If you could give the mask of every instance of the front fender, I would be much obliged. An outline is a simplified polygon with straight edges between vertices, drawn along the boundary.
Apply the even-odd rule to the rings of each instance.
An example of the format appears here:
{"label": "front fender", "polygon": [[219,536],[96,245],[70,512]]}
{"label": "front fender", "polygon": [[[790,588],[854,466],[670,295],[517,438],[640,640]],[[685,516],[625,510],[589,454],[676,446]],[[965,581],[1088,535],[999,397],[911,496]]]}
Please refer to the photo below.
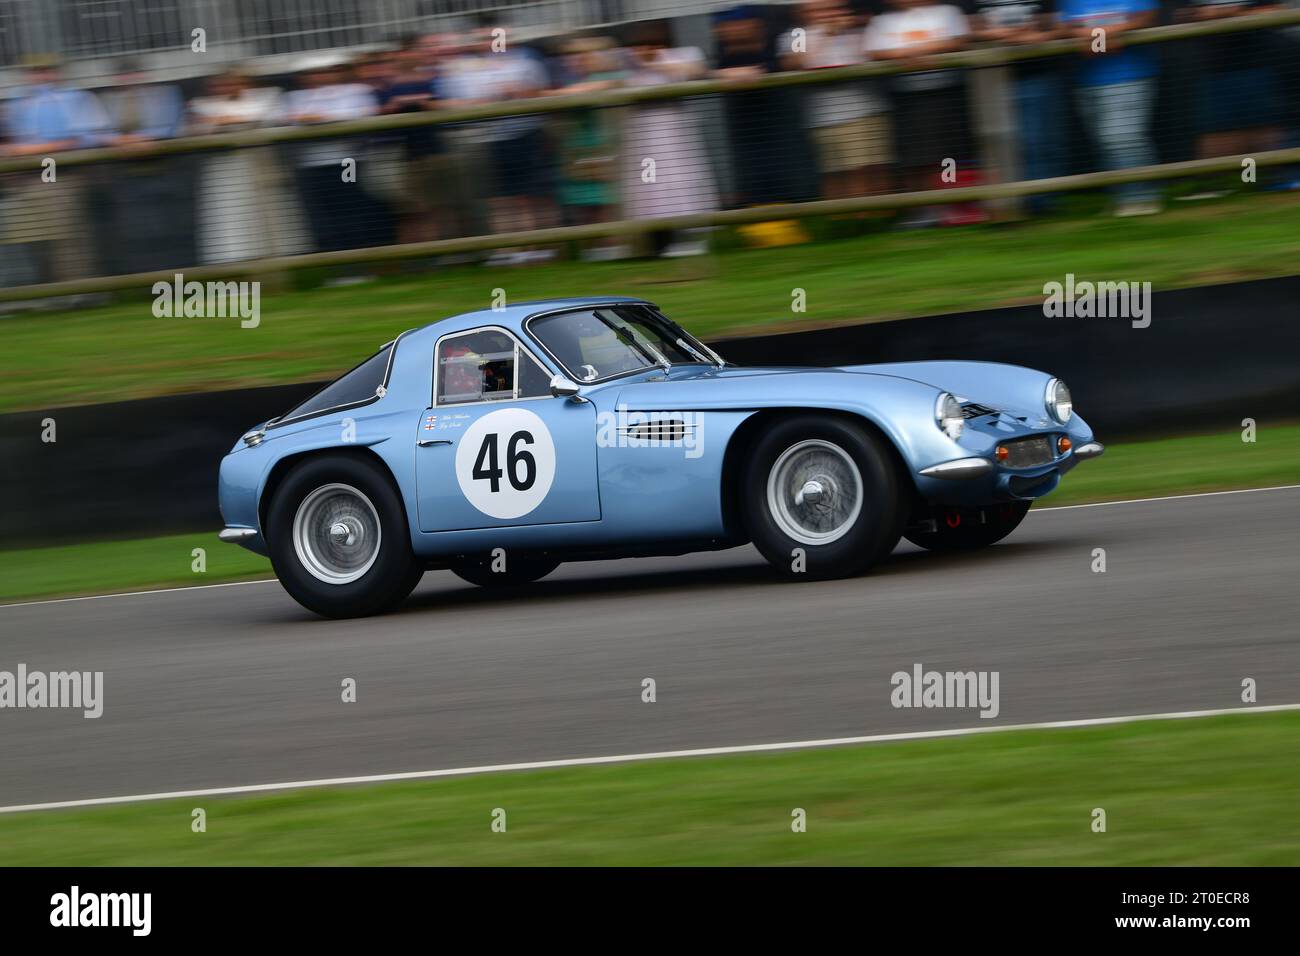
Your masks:
{"label": "front fender", "polygon": [[[238,447],[223,459],[219,470],[218,495],[221,514],[227,527],[256,529],[259,535],[239,543],[262,554],[266,554],[260,518],[264,496],[277,466],[289,459],[321,451],[367,449],[381,459],[393,475],[410,521],[415,512],[415,502],[410,490],[414,488],[414,444],[419,414],[407,408],[368,415],[351,415],[344,411],[314,418],[288,427],[281,433],[272,432],[258,446]],[[400,439],[409,434],[409,442]]]}
{"label": "front fender", "polygon": [[741,373],[722,381],[705,378],[630,385],[621,390],[617,401],[631,410],[659,410],[706,411],[716,409],[755,411],[766,409],[828,410],[858,415],[875,425],[894,444],[910,471],[961,455],[961,449],[935,425],[934,410],[940,388],[907,378],[884,375],[867,376],[835,369],[808,369],[746,375]]}
{"label": "front fender", "polygon": [[990,405],[1000,409],[1020,411],[1039,418],[1046,414],[1045,399],[1047,385],[1054,376],[1042,371],[1008,364],[967,361],[919,361],[911,362],[850,366],[844,370],[860,374],[889,375],[925,383],[941,390],[950,392],[961,400]]}

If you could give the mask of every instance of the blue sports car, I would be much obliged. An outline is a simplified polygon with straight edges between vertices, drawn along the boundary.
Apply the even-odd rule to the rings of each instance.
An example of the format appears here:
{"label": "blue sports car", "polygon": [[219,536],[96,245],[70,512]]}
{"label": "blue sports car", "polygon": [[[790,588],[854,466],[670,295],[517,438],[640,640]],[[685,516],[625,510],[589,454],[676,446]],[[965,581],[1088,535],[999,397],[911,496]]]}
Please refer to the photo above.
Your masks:
{"label": "blue sports car", "polygon": [[735,367],[643,300],[611,296],[534,302],[468,313],[406,332],[297,407],[245,433],[220,465],[221,538],[268,556],[284,588],[307,609],[335,618],[378,613],[403,601],[427,569],[445,568],[480,586],[515,585],[540,579],[564,561],[683,553],[753,544],[779,572],[794,579],[857,575],[888,555],[901,537],[932,550],[976,549],[1004,538],[1077,462],[1103,453],[1063,382],[1043,372],[995,363],[933,361],[818,369]]}

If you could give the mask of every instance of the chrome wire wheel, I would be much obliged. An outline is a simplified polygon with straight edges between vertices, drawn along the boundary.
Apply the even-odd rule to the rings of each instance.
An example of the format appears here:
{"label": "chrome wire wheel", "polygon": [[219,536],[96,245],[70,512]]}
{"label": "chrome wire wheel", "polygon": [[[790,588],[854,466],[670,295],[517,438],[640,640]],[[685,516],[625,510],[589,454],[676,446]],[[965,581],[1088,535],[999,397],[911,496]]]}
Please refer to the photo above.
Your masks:
{"label": "chrome wire wheel", "polygon": [[332,483],[317,488],[305,497],[298,507],[293,522],[293,543],[299,563],[316,579],[331,585],[343,585],[358,580],[371,568],[379,554],[381,542],[381,524],[376,508],[367,496],[350,484]]}
{"label": "chrome wire wheel", "polygon": [[859,518],[863,504],[863,482],[859,469],[851,456],[841,447],[823,439],[808,439],[797,443],[784,451],[773,464],[767,481],[767,502],[770,515],[785,535],[801,544],[826,545],[844,536]]}

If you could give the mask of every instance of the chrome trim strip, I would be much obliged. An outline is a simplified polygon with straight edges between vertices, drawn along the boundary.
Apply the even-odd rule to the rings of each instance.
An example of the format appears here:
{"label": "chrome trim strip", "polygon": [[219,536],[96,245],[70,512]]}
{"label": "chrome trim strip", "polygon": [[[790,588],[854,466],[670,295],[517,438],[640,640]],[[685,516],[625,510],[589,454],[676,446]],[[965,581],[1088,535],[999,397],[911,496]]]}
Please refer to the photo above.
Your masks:
{"label": "chrome trim strip", "polygon": [[630,435],[635,432],[646,431],[694,431],[697,426],[693,424],[684,424],[679,421],[665,422],[646,423],[624,427],[619,427],[615,430],[621,435]]}
{"label": "chrome trim strip", "polygon": [[[666,417],[649,419],[617,425],[617,430],[621,432],[636,429],[660,427],[691,429],[701,427],[699,422],[688,422],[680,417]],[[626,411],[626,415],[668,415],[679,416],[687,414],[696,414],[696,412],[667,412]]]}
{"label": "chrome trim strip", "polygon": [[1098,457],[1104,453],[1105,449],[1104,445],[1100,442],[1092,441],[1085,444],[1074,449],[1073,453],[1075,458],[1081,460],[1085,460]]}
{"label": "chrome trim strip", "polygon": [[257,529],[249,528],[236,528],[228,527],[221,530],[218,535],[220,541],[228,543],[237,543],[257,536],[258,532]]}
{"label": "chrome trim strip", "polygon": [[920,474],[927,477],[954,480],[967,479],[990,474],[994,468],[993,463],[986,458],[972,457],[940,463],[921,470]]}

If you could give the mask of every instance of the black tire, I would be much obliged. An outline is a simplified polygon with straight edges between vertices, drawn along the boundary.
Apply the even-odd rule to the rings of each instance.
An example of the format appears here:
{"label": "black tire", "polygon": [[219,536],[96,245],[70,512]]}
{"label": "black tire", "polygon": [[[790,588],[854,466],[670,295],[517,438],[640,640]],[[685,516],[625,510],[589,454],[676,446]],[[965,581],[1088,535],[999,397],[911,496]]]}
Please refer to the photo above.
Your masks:
{"label": "black tire", "polygon": [[[425,570],[412,553],[404,506],[389,473],[378,463],[356,455],[329,454],[308,459],[293,468],[275,492],[269,508],[266,529],[271,563],[285,590],[302,606],[325,617],[338,618],[366,616],[388,610],[408,597]],[[329,531],[302,544],[296,540],[295,524],[302,509],[304,533],[323,524],[311,518],[318,515],[333,527],[351,531],[352,543],[336,541]],[[325,580],[320,575],[355,558],[358,548],[363,556],[374,551],[368,568],[347,567],[336,582]],[[342,580],[348,574],[360,574],[352,580]],[[314,572],[309,564],[313,559],[318,563]]]}
{"label": "black tire", "polygon": [[908,541],[920,547],[937,552],[977,550],[1001,540],[1017,528],[1031,507],[1032,502],[1025,501],[992,505],[982,509],[961,509],[937,510],[923,522],[905,529],[904,535]]}
{"label": "black tire", "polygon": [[513,557],[506,555],[506,568],[497,572],[492,569],[493,561],[491,557],[465,558],[452,565],[450,569],[465,581],[483,587],[506,587],[526,584],[539,580],[554,571],[561,564],[559,560],[542,557]]}
{"label": "black tire", "polygon": [[[752,449],[743,485],[743,506],[747,529],[755,546],[774,567],[791,579],[844,577],[859,574],[887,556],[899,540],[906,517],[900,475],[893,449],[871,430],[849,419],[801,415],[778,420],[765,430]],[[854,515],[850,490],[855,483],[859,486],[858,507]],[[845,456],[856,467],[856,477],[846,463]],[[816,483],[805,501],[802,493]],[[814,527],[823,520],[825,528]],[[774,496],[769,498],[769,482]]]}

